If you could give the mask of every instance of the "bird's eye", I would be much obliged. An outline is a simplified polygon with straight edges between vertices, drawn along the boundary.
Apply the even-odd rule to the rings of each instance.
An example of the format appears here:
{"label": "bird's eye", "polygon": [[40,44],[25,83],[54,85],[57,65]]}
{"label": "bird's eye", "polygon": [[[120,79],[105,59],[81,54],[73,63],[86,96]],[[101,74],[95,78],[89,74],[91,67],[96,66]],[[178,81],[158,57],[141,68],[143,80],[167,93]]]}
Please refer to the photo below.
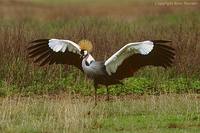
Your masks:
{"label": "bird's eye", "polygon": [[84,55],[84,50],[81,50],[81,55]]}

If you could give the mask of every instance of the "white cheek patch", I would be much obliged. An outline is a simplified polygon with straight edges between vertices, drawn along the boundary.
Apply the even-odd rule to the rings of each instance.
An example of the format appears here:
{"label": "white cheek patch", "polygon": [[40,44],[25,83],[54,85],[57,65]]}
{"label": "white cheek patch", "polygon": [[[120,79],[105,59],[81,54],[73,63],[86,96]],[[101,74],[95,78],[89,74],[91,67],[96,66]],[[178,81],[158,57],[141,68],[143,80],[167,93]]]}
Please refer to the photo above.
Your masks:
{"label": "white cheek patch", "polygon": [[86,51],[84,51],[84,56],[86,56],[88,52]]}

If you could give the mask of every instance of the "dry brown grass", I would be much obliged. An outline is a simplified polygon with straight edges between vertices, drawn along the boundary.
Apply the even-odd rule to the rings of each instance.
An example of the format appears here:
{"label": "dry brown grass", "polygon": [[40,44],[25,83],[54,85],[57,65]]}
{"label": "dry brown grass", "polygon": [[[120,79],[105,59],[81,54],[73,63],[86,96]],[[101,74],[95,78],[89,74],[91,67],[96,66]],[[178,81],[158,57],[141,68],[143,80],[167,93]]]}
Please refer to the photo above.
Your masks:
{"label": "dry brown grass", "polygon": [[0,16],[4,18],[13,18],[18,19],[27,18],[33,18],[45,21],[48,20],[63,19],[70,19],[82,16],[83,17],[87,16],[110,17],[120,18],[127,19],[137,19],[138,17],[145,16],[151,16],[163,14],[180,13],[185,13],[193,11],[198,11],[200,6],[200,4],[195,5],[191,6],[159,6],[155,4],[159,2],[160,1],[151,1],[147,2],[135,0],[128,0],[124,2],[122,1],[111,1],[113,0],[106,2],[107,1],[86,2],[82,1],[74,2],[70,2],[66,1],[61,4],[51,4],[47,2],[42,3],[38,2],[27,1],[19,0],[4,0],[0,2],[0,12],[1,12]]}
{"label": "dry brown grass", "polygon": [[146,22],[140,25],[137,21],[129,23],[117,20],[107,19],[98,19],[94,18],[82,19],[77,19],[70,21],[62,22],[64,21],[53,21],[49,23],[45,22],[41,22],[28,20],[28,21],[24,20],[14,23],[5,21],[2,25],[0,29],[0,37],[1,41],[0,43],[0,47],[2,51],[0,54],[2,65],[11,63],[16,64],[16,60],[18,63],[23,62],[27,62],[26,55],[26,49],[28,42],[34,39],[41,38],[65,38],[73,40],[76,42],[84,38],[86,38],[92,41],[94,45],[94,51],[93,55],[98,59],[106,59],[122,46],[127,43],[133,41],[145,40],[152,39],[164,39],[171,40],[173,46],[176,50],[176,57],[175,68],[177,72],[186,73],[190,74],[193,73],[198,73],[200,70],[199,66],[200,62],[200,50],[199,44],[200,26],[197,19],[192,20],[190,16],[181,19],[186,22],[178,22],[175,24],[162,24],[161,20],[156,24],[154,24],[154,20],[151,22]]}

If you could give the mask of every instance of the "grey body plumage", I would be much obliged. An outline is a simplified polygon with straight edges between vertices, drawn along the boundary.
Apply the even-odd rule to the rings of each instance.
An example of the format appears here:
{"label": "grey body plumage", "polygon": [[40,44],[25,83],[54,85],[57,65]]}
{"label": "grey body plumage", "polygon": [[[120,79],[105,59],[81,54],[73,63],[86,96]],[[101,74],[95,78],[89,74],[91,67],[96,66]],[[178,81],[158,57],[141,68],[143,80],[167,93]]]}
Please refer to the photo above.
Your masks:
{"label": "grey body plumage", "polygon": [[83,58],[82,63],[82,67],[84,72],[88,78],[93,80],[95,85],[100,85],[98,84],[108,86],[114,84],[119,84],[122,83],[118,80],[111,78],[113,77],[109,75],[106,70],[105,61],[98,61],[92,60],[94,61],[87,62],[88,57],[91,56],[89,53]]}

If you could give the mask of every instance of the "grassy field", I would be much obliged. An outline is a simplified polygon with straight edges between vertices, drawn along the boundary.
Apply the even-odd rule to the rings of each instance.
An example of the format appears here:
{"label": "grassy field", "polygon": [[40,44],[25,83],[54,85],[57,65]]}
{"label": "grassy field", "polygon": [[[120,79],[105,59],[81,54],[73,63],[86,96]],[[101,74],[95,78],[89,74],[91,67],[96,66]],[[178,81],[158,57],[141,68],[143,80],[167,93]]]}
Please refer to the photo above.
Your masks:
{"label": "grassy field", "polygon": [[180,95],[170,94],[169,95],[153,96],[146,95],[142,96],[135,95],[131,95],[123,97],[113,97],[113,101],[109,102],[105,102],[101,99],[96,107],[93,108],[94,104],[91,97],[87,97],[66,95],[55,96],[31,97],[8,97],[1,100],[0,105],[0,131],[6,133],[27,133],[56,133],[65,132],[76,133],[91,132],[107,133],[116,132],[131,133],[135,132],[142,133],[156,133],[160,132],[171,133],[196,133],[200,132],[200,104],[199,95],[193,94],[184,94]]}
{"label": "grassy field", "polygon": [[[148,132],[152,133],[161,132],[178,132],[183,133],[187,132],[196,133],[200,132],[200,65],[200,17],[199,10],[200,4],[190,5],[159,5],[162,0],[151,0],[147,1],[131,0],[126,0],[122,2],[118,0],[100,1],[63,0],[59,1],[53,0],[31,0],[27,1],[23,0],[1,0],[0,5],[0,84],[0,132],[6,133],[21,132],[45,133],[64,132],[131,132]],[[149,67],[142,69],[131,78],[124,80],[124,86],[111,86],[110,90],[112,102],[105,102],[104,94],[106,90],[103,86],[98,89],[99,102],[97,107],[93,109],[93,89],[92,82],[87,80],[81,72],[69,66],[56,65],[40,67],[27,58],[27,53],[26,49],[30,41],[39,38],[60,38],[69,39],[77,42],[82,39],[86,39],[91,40],[94,46],[94,52],[91,54],[98,60],[102,60],[106,59],[122,46],[130,42],[154,39],[165,39],[173,41],[171,45],[176,49],[176,55],[174,66],[168,69]]]}

